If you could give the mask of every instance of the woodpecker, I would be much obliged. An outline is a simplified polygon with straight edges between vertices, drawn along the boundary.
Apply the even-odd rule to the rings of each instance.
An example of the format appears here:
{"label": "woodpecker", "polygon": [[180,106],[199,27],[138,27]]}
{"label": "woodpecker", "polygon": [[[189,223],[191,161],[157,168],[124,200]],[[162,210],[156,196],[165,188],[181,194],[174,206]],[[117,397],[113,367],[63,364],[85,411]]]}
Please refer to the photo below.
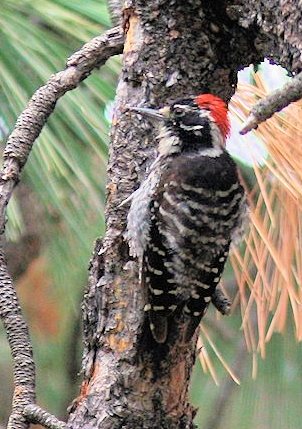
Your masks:
{"label": "woodpecker", "polygon": [[141,185],[131,196],[131,204],[127,219],[127,236],[131,255],[139,259],[140,271],[140,281],[147,293],[147,303],[144,308],[148,316],[153,337],[159,343],[165,343],[174,319],[175,314],[182,314],[187,321],[186,342],[191,338],[205,313],[211,301],[217,300],[215,292],[220,280],[228,255],[231,243],[241,235],[247,211],[246,197],[238,176],[237,166],[225,149],[225,143],[230,130],[227,107],[223,100],[213,94],[202,94],[198,96],[180,100],[157,110],[148,108],[136,107],[130,109],[138,114],[148,117],[157,129],[158,155]]}

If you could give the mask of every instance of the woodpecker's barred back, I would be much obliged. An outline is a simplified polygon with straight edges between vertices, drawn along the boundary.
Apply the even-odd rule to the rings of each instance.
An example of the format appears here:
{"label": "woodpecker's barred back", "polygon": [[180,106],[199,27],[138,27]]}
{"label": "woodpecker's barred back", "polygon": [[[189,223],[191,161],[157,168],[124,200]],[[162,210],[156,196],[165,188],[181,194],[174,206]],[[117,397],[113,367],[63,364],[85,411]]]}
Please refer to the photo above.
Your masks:
{"label": "woodpecker's barred back", "polygon": [[230,129],[226,105],[220,98],[210,94],[204,94],[197,97],[178,101],[159,110],[144,108],[131,108],[136,112],[154,119],[159,129],[158,136],[158,156],[150,169],[149,174],[138,190],[134,192],[128,217],[127,235],[132,255],[138,257],[140,262],[140,279],[144,288],[148,291],[148,301],[145,308],[149,318],[152,335],[159,344],[165,342],[168,334],[169,323],[173,323],[173,314],[178,308],[189,318],[186,341],[192,336],[211,300],[215,298],[215,290],[220,281],[231,243],[240,234],[247,211],[244,191],[239,181],[236,165],[225,149],[225,141]]}

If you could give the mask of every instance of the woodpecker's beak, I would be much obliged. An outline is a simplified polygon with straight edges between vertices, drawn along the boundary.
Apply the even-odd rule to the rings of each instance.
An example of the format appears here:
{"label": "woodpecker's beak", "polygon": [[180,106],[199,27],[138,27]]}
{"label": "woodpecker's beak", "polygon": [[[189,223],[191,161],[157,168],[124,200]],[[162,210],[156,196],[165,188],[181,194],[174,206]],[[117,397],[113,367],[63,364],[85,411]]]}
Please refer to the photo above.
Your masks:
{"label": "woodpecker's beak", "polygon": [[168,117],[170,111],[169,107],[165,107],[161,109],[158,110],[149,108],[131,107],[130,106],[129,110],[136,112],[144,116],[146,116],[150,118],[151,119],[162,120],[166,120]]}

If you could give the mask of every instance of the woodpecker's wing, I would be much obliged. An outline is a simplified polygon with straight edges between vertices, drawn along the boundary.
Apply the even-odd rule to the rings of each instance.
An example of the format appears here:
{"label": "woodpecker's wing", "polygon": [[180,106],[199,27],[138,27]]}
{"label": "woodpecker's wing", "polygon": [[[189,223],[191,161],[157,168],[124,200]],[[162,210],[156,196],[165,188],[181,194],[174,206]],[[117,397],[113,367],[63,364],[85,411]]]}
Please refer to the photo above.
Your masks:
{"label": "woodpecker's wing", "polygon": [[150,226],[150,236],[143,256],[142,265],[142,285],[147,292],[148,298],[148,303],[144,309],[148,314],[150,322],[150,328],[153,336],[158,343],[163,343],[166,341],[168,329],[168,316],[177,308],[178,300],[178,290],[171,272],[173,253],[172,249],[166,247],[165,240],[160,231],[160,227],[158,224],[158,205],[156,201],[152,201],[150,204],[151,221]]}
{"label": "woodpecker's wing", "polygon": [[[143,288],[147,293],[148,297],[145,310],[148,314],[152,334],[156,341],[160,343],[165,342],[167,335],[167,315],[170,311],[162,304],[170,302],[167,295],[175,287],[171,283],[171,275],[167,269],[167,260],[170,260],[171,255],[166,256],[166,248],[163,244],[163,238],[160,233],[156,222],[158,209],[154,200],[163,169],[162,158],[158,157],[151,166],[149,174],[146,179],[136,191],[131,196],[128,200],[131,200],[131,204],[127,219],[127,230],[124,237],[129,241],[130,253],[133,257],[138,257],[139,261],[140,280]],[[174,302],[175,293],[171,299]]]}
{"label": "woodpecker's wing", "polygon": [[171,159],[169,163],[158,165],[158,171],[153,171],[137,191],[133,199],[128,217],[128,234],[132,254],[139,257],[142,287],[147,291],[148,299],[144,310],[148,313],[152,335],[158,343],[164,343],[167,337],[168,325],[172,320],[172,314],[177,308],[183,308],[185,314],[192,318],[188,328],[186,339],[191,336],[207,308],[210,301],[220,280],[233,234],[238,225],[244,191],[239,183],[236,166],[227,153],[220,150],[213,150],[208,156],[196,155],[184,155]]}
{"label": "woodpecker's wing", "polygon": [[169,321],[169,316],[178,306],[183,308],[185,314],[191,318],[185,337],[189,339],[193,334],[208,306],[219,282],[226,261],[233,232],[238,225],[244,192],[238,180],[236,166],[227,153],[218,151],[218,155],[209,159],[203,156],[187,157],[183,156],[173,161],[165,172],[154,196],[154,203],[151,212],[151,225],[147,258],[144,262],[146,272],[145,283],[149,283],[150,306],[149,307],[151,324],[163,325],[162,319],[166,316]]}

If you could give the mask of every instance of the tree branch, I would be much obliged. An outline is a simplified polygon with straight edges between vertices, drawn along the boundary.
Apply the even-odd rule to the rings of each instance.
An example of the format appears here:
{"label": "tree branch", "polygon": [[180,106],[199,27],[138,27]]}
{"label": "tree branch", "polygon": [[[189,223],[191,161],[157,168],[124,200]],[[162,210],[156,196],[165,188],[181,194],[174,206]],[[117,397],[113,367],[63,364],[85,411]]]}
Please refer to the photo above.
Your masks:
{"label": "tree branch", "polygon": [[68,59],[66,69],[53,75],[45,85],[38,89],[29,102],[26,108],[18,118],[15,128],[8,139],[4,153],[4,163],[0,180],[1,191],[0,210],[0,230],[2,233],[4,226],[4,212],[12,191],[19,178],[19,174],[27,160],[33,144],[39,135],[46,122],[53,111],[58,100],[67,92],[77,87],[79,83],[89,76],[93,69],[101,66],[112,56],[121,53],[123,48],[123,35],[121,30],[117,27],[107,31],[104,35],[94,38]]}
{"label": "tree branch", "polygon": [[[89,76],[93,69],[102,66],[111,56],[121,53],[123,49],[123,34],[119,28],[113,28],[101,36],[94,38],[68,59],[66,69],[53,75],[46,84],[37,90],[18,119],[15,127],[8,139],[4,153],[4,161],[2,170],[0,174],[0,237],[2,246],[0,248],[0,317],[3,322],[7,335],[14,363],[14,381],[15,385],[11,416],[9,420],[8,429],[27,429],[32,418],[50,428],[62,428],[57,421],[45,412],[31,407],[31,411],[35,410],[34,414],[29,413],[28,405],[33,405],[35,401],[35,369],[30,338],[27,324],[23,317],[14,286],[8,272],[3,247],[6,216],[6,208],[15,186],[19,180],[20,174],[27,160],[33,145],[55,107],[57,100],[67,92],[77,87],[79,83]],[[24,414],[25,406],[28,411]]]}
{"label": "tree branch", "polygon": [[8,425],[8,429],[26,429],[28,425],[23,415],[23,410],[26,405],[35,402],[35,367],[33,359],[32,348],[27,325],[22,315],[17,296],[10,277],[7,271],[7,267],[2,247],[0,249],[0,316],[5,328],[14,363],[14,393],[12,406],[12,410]]}
{"label": "tree branch", "polygon": [[256,129],[258,125],[271,117],[275,113],[281,110],[287,106],[291,103],[297,101],[302,98],[302,73],[300,73],[287,83],[280,89],[274,91],[254,105],[251,111],[240,132],[243,135],[252,130],[252,129]]}
{"label": "tree branch", "polygon": [[126,107],[138,105],[161,106],[173,100],[202,92],[212,92],[226,99],[230,98],[234,89],[238,64],[235,56],[220,57],[220,53],[230,52],[230,32],[237,48],[248,53],[247,62],[258,62],[259,56],[247,47],[252,39],[250,30],[246,36],[234,25],[224,33],[224,22],[218,29],[208,23],[217,23],[218,11],[221,17],[221,2],[182,2],[169,0],[150,2],[136,0],[128,2],[123,15],[126,38],[123,59],[123,70],[118,87],[114,113],[107,181],[106,234],[101,252],[95,251],[92,267],[104,266],[102,270],[91,269],[91,281],[84,303],[84,326],[85,338],[84,361],[84,379],[78,400],[74,402],[68,422],[74,428],[99,427],[103,429],[144,427],[148,428],[193,429],[195,411],[188,401],[189,381],[195,357],[196,340],[187,345],[182,342],[181,320],[171,328],[170,341],[161,346],[152,344],[143,309],[146,302],[145,291],[139,281],[137,261],[129,257],[128,246],[124,239],[128,207],[122,204],[143,180],[149,165],[154,159],[157,142],[153,126],[127,113]]}
{"label": "tree branch", "polygon": [[30,405],[26,406],[24,410],[24,414],[28,421],[29,421],[35,424],[39,424],[49,429],[63,429],[67,428],[66,423],[60,421],[55,417],[51,414],[39,407],[39,406],[30,404],[32,405]]}

